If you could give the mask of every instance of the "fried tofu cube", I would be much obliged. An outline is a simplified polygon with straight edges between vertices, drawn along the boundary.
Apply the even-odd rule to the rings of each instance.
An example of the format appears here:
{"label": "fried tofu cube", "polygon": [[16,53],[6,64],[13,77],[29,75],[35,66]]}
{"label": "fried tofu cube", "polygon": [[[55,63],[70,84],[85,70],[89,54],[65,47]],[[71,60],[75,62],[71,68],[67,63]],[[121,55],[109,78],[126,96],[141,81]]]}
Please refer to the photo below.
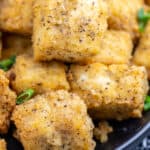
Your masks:
{"label": "fried tofu cube", "polygon": [[79,65],[71,65],[70,71],[68,77],[70,82],[71,90],[79,95],[86,103],[88,108],[91,115],[94,119],[114,119],[121,120],[129,118],[138,118],[142,116],[142,113],[145,97],[147,93],[148,89],[147,75],[146,71],[144,67],[130,66],[124,64],[120,65],[106,65],[98,63],[94,63],[92,64],[83,66]]}
{"label": "fried tofu cube", "polygon": [[2,30],[12,32],[24,34],[31,34],[32,32],[32,18],[33,20],[32,11],[33,0],[0,0],[0,27]]}
{"label": "fried tofu cube", "polygon": [[133,39],[138,37],[139,35],[139,29],[137,19],[137,14],[140,8],[144,7],[144,1],[142,0],[105,0],[107,1],[110,12],[110,16],[108,20],[108,24],[110,29],[124,30],[130,33]]}
{"label": "fried tofu cube", "polygon": [[136,65],[145,66],[147,68],[148,72],[149,80],[150,78],[150,33],[149,35],[150,31],[150,22],[149,22],[143,34],[142,35],[141,40],[140,38],[139,44],[136,49],[135,53],[133,57],[133,61]]}
{"label": "fried tofu cube", "polygon": [[7,150],[6,147],[6,143],[4,139],[0,139],[0,150]]}
{"label": "fried tofu cube", "polygon": [[131,37],[129,33],[123,31],[107,30],[104,36],[101,40],[101,44],[99,52],[96,56],[88,58],[88,62],[98,62],[106,64],[124,64],[129,63],[130,59],[131,59],[131,55],[133,47],[133,45]]}
{"label": "fried tofu cube", "polygon": [[16,102],[16,95],[11,89],[10,91],[9,85],[9,81],[6,77],[4,72],[1,69],[0,71],[0,133],[7,133],[9,127],[10,119],[11,114],[15,106]]}
{"label": "fried tofu cube", "polygon": [[41,0],[36,0],[34,8],[34,25],[33,38],[34,58],[40,61],[51,60],[55,59],[60,60],[67,62],[84,62],[86,58],[96,55],[99,51],[100,40],[107,28],[107,22],[108,14],[106,2],[102,0],[71,0],[73,1],[67,0],[66,1],[60,0],[49,0],[45,1]]}
{"label": "fried tofu cube", "polygon": [[32,54],[32,45],[31,38],[28,36],[22,36],[14,34],[10,34],[6,33],[8,34],[3,34],[2,40],[3,42],[2,55],[2,59],[6,59],[10,57],[15,55],[16,56],[26,53]]}
{"label": "fried tofu cube", "polygon": [[53,150],[59,149],[60,150],[88,150],[94,150],[95,144],[94,140],[92,139],[93,133],[93,124],[90,118],[87,113],[87,109],[84,101],[79,98],[76,94],[70,93],[66,91],[60,90],[61,91],[51,92],[43,95],[39,95],[29,101],[17,106],[16,107],[13,113],[12,118],[17,128],[17,134],[19,135],[21,143],[23,144],[25,150],[44,150],[48,149]]}
{"label": "fried tofu cube", "polygon": [[36,93],[43,93],[52,90],[57,90],[61,89],[68,90],[69,88],[69,84],[66,78],[66,72],[65,72],[67,68],[66,67],[63,63],[55,62],[45,63],[35,62],[31,56],[27,55],[21,55],[16,58],[16,62],[13,67],[11,71],[9,72],[9,76],[12,88],[18,93],[19,93],[29,88],[35,89]]}

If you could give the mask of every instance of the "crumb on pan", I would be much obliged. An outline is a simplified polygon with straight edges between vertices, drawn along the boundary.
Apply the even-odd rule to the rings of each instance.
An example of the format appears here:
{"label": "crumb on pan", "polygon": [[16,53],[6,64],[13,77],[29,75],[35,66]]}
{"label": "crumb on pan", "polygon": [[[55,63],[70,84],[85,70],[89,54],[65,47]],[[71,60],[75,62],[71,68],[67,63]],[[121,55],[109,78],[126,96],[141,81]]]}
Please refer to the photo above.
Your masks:
{"label": "crumb on pan", "polygon": [[93,133],[95,138],[102,143],[104,143],[108,141],[108,134],[112,132],[113,132],[113,128],[109,125],[107,121],[101,121],[100,123],[99,121],[98,127],[95,127]]}

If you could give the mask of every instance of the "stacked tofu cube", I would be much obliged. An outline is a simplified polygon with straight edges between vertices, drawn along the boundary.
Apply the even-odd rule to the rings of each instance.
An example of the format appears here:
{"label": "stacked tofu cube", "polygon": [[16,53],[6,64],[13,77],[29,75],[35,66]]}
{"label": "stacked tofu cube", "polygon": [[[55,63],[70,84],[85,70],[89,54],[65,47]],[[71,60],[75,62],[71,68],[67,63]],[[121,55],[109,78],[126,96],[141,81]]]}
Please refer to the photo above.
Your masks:
{"label": "stacked tofu cube", "polygon": [[0,3],[0,29],[2,29],[4,31],[13,32],[23,34],[32,34],[32,20],[33,18],[32,13],[33,15],[32,10],[33,0],[1,0]]}

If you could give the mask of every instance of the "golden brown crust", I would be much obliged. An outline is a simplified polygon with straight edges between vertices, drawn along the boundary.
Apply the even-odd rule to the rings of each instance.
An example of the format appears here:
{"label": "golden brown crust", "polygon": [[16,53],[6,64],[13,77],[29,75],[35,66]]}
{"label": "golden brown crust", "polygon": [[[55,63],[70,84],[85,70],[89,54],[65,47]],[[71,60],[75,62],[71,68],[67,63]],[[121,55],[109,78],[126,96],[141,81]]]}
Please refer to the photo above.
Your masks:
{"label": "golden brown crust", "polygon": [[76,0],[68,1],[70,0],[65,1],[61,0],[50,1],[36,0],[34,8],[34,23],[33,40],[34,56],[36,60],[50,60],[55,59],[64,61],[69,62],[84,62],[86,58],[96,55],[98,53],[99,49],[100,40],[107,28],[107,19],[108,15],[107,10],[107,6],[104,0]]}
{"label": "golden brown crust", "polygon": [[142,0],[110,0],[106,0],[108,4],[110,12],[110,16],[108,20],[108,24],[110,29],[124,30],[130,33],[132,38],[134,39],[138,37],[139,37],[139,29],[137,19],[137,14],[138,10],[144,7],[144,1]]}
{"label": "golden brown crust", "polygon": [[6,143],[4,139],[0,139],[0,150],[7,150],[6,147]]}
{"label": "golden brown crust", "polygon": [[9,82],[5,75],[5,74],[1,69],[0,71],[0,102],[1,100],[0,105],[0,133],[7,133],[10,121],[10,119],[11,113],[15,106],[16,102],[16,94],[10,90],[9,86]]}
{"label": "golden brown crust", "polygon": [[93,125],[91,120],[87,114],[86,106],[83,101],[76,94],[70,93],[66,91],[61,90],[56,92],[50,92],[44,95],[39,95],[27,102],[16,107],[13,113],[12,118],[17,128],[17,132],[23,145],[25,150],[43,150],[48,149],[55,150],[57,149],[62,150],[66,149],[77,150],[94,150],[95,143],[92,139],[92,135]]}
{"label": "golden brown crust", "polygon": [[101,40],[100,45],[99,54],[95,55],[97,56],[89,57],[88,59],[88,63],[94,62],[98,62],[106,64],[124,64],[129,63],[130,59],[131,59],[131,55],[133,47],[133,45],[131,37],[129,33],[124,31],[108,30],[104,33],[104,37]]}
{"label": "golden brown crust", "polygon": [[14,90],[18,93],[19,93],[29,88],[30,88],[34,89],[37,94],[39,93],[43,93],[52,90],[58,90],[60,89],[69,90],[69,84],[66,78],[66,67],[63,63],[57,62],[53,62],[45,63],[35,62],[31,56],[26,54],[22,55],[21,55],[16,58],[16,62],[13,67],[9,72],[9,76],[11,85]]}
{"label": "golden brown crust", "polygon": [[150,39],[150,33],[149,35],[150,31],[150,22],[149,22],[146,27],[144,33],[143,33],[141,38],[140,39],[139,43],[136,49],[135,53],[133,57],[133,63],[140,66],[145,66],[147,69],[148,71],[150,68],[150,41],[149,43]]}
{"label": "golden brown crust", "polygon": [[32,6],[33,0],[0,0],[0,27],[2,30],[12,32],[24,34],[31,34],[32,32]]}
{"label": "golden brown crust", "polygon": [[89,111],[93,118],[110,119],[115,119],[120,120],[132,117],[141,117],[144,103],[144,100],[148,90],[147,76],[146,71],[144,67],[140,67],[124,65],[111,65],[107,66],[99,63],[95,63],[88,65],[84,66],[76,65],[71,65],[70,71],[68,77],[72,91],[80,95],[85,101],[89,109]]}

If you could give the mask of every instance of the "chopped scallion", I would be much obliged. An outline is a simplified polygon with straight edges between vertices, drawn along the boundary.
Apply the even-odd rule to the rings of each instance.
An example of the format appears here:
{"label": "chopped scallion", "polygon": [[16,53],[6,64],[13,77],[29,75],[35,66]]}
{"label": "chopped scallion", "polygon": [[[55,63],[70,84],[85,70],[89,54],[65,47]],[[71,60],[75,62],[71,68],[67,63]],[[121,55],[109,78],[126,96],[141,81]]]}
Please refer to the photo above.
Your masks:
{"label": "chopped scallion", "polygon": [[5,71],[9,70],[13,64],[14,64],[16,60],[16,56],[11,56],[10,58],[0,61],[0,69],[3,69]]}
{"label": "chopped scallion", "polygon": [[138,17],[139,27],[139,31],[142,32],[143,32],[147,24],[147,23],[150,19],[150,12],[144,12],[144,10],[142,7],[138,12]]}
{"label": "chopped scallion", "polygon": [[146,111],[150,110],[150,96],[147,96],[145,100],[144,109],[144,111]]}
{"label": "chopped scallion", "polygon": [[16,104],[20,104],[25,103],[23,102],[30,100],[28,99],[32,98],[33,94],[34,96],[35,91],[32,89],[28,89],[26,90],[17,97],[17,99]]}

